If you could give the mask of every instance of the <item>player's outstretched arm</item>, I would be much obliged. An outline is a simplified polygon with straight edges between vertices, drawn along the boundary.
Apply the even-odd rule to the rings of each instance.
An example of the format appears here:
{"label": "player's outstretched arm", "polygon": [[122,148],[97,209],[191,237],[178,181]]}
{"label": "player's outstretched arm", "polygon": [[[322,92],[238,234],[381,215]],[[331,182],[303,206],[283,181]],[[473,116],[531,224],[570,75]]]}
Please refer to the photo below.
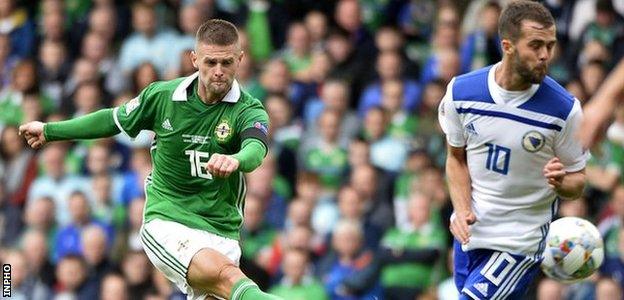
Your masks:
{"label": "player's outstretched arm", "polygon": [[624,59],[622,59],[610,74],[584,108],[584,118],[579,135],[580,140],[585,148],[590,148],[597,142],[596,137],[601,129],[612,115],[623,96],[624,92]]}
{"label": "player's outstretched arm", "polygon": [[45,123],[35,121],[24,124],[19,127],[19,133],[24,136],[30,146],[35,149],[41,147],[47,142],[64,140],[85,139],[93,139],[113,136],[120,132],[114,122],[112,109],[103,109],[87,115],[65,121]]}
{"label": "player's outstretched arm", "polygon": [[245,172],[250,172],[257,168],[262,162],[267,152],[266,146],[258,140],[253,138],[243,140],[240,152],[233,155],[215,154],[211,155],[206,167],[209,173],[217,177],[227,177],[232,173],[237,170]]}
{"label": "player's outstretched arm", "polygon": [[450,231],[459,242],[463,244],[468,244],[470,235],[469,226],[476,221],[476,217],[472,211],[471,206],[471,182],[466,157],[465,147],[458,148],[449,145],[448,149],[446,165],[446,171],[451,199],[453,205],[454,213],[451,219]]}

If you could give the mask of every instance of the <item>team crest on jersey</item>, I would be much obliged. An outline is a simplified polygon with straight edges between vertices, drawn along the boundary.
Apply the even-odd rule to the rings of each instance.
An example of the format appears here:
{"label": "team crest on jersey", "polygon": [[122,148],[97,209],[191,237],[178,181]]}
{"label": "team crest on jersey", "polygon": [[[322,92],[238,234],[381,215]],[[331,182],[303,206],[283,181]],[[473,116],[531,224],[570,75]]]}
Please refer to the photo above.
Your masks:
{"label": "team crest on jersey", "polygon": [[127,103],[126,102],[125,108],[126,116],[127,116],[134,110],[139,106],[140,102],[138,97],[135,97]]}
{"label": "team crest on jersey", "polygon": [[217,126],[215,129],[215,137],[216,135],[218,141],[223,142],[227,140],[231,135],[232,133],[232,129],[227,120],[222,120]]}
{"label": "team crest on jersey", "polygon": [[529,152],[536,152],[538,151],[544,146],[545,142],[545,138],[543,134],[535,130],[527,132],[523,137],[522,140],[522,145],[525,150]]}

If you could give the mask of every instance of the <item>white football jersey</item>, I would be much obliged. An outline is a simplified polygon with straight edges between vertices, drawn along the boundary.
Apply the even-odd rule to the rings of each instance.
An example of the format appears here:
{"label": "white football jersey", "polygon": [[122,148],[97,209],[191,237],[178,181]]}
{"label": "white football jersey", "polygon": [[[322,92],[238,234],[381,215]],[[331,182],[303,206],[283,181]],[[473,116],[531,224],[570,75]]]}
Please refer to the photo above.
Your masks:
{"label": "white football jersey", "polygon": [[468,244],[462,246],[464,250],[484,248],[530,256],[541,257],[549,225],[556,212],[557,196],[554,190],[549,187],[542,169],[551,158],[558,157],[569,173],[584,169],[589,154],[574,137],[581,123],[582,113],[579,101],[551,78],[546,77],[541,84],[533,86],[525,91],[505,91],[494,81],[494,71],[499,64],[453,78],[439,107],[439,121],[452,147],[465,147],[471,181],[472,207],[478,221],[470,227],[471,236]]}

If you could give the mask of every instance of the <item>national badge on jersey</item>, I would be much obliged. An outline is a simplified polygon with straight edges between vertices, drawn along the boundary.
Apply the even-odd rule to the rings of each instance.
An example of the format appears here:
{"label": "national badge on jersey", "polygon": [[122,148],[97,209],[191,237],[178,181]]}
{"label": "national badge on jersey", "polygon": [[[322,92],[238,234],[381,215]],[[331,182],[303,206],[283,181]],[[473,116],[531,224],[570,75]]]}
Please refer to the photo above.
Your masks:
{"label": "national badge on jersey", "polygon": [[522,145],[525,150],[529,152],[536,152],[538,151],[544,146],[545,142],[545,138],[543,134],[537,131],[533,130],[526,133],[525,133],[522,139]]}
{"label": "national badge on jersey", "polygon": [[216,127],[214,132],[216,137],[218,141],[223,142],[227,140],[230,136],[232,132],[232,130],[227,120],[222,120]]}

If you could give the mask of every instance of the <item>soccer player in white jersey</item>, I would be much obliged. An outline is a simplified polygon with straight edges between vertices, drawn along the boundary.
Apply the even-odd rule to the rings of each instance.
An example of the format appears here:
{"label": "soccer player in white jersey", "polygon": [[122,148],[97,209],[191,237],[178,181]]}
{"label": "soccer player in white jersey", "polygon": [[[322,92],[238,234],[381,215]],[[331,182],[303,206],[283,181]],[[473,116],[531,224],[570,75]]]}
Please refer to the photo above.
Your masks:
{"label": "soccer player in white jersey", "polygon": [[439,120],[447,137],[448,151],[446,170],[454,212],[451,218],[450,229],[455,238],[454,253],[454,279],[462,299],[521,299],[538,270],[549,225],[554,215],[558,198],[573,199],[581,196],[585,180],[584,170],[588,154],[575,137],[582,118],[580,103],[562,87],[546,75],[556,41],[556,30],[553,16],[540,3],[524,0],[511,2],[502,12],[499,23],[499,31],[503,53],[502,62],[455,78],[450,82],[439,109]]}

